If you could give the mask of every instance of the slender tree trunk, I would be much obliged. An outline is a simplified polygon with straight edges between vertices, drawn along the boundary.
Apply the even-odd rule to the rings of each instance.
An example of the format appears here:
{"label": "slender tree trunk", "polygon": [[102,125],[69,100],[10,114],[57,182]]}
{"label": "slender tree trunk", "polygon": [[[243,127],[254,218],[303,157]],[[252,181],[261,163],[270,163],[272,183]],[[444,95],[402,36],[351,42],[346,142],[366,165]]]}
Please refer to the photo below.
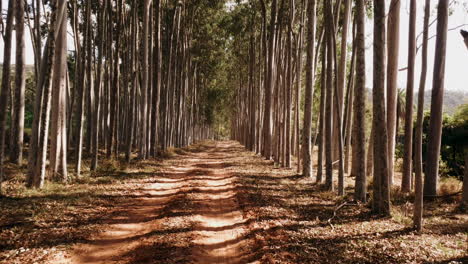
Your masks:
{"label": "slender tree trunk", "polygon": [[326,137],[326,144],[325,148],[326,156],[326,186],[327,190],[331,191],[334,189],[333,180],[333,118],[333,100],[334,96],[333,81],[333,54],[334,56],[333,48],[333,37],[334,33],[333,20],[331,9],[331,4],[328,0],[324,0],[326,19],[325,32],[327,48],[327,54],[326,59],[327,63],[326,80],[326,86],[327,92],[326,96],[327,100],[326,111],[326,119],[327,121],[325,125]]}
{"label": "slender tree trunk", "polygon": [[13,22],[16,0],[10,0],[8,5],[7,18],[5,30],[4,43],[3,65],[2,74],[2,78],[0,94],[0,196],[1,194],[1,186],[3,179],[4,170],[5,150],[6,124],[7,114],[8,99],[10,92],[10,79],[11,69],[10,71],[12,38]]}
{"label": "slender tree trunk", "polygon": [[[80,67],[77,78],[79,78],[77,90],[77,120],[75,130],[75,167],[76,175],[80,176],[81,172],[82,153],[83,143],[83,131],[84,119],[85,97],[85,87],[86,73],[87,67],[91,67],[91,62],[92,54],[88,54],[89,50],[86,46],[90,40],[91,22],[91,4],[89,1],[86,5],[85,24],[86,22],[85,38],[84,36],[81,54],[81,65],[77,65]],[[90,80],[88,80],[88,85],[90,85]]]}
{"label": "slender tree trunk", "polygon": [[16,8],[16,48],[15,91],[15,108],[12,125],[12,147],[10,151],[10,158],[11,162],[21,165],[22,161],[23,148],[24,130],[25,100],[25,64],[24,66],[25,57],[24,22],[25,24],[24,15],[24,1],[18,1]]}
{"label": "slender tree trunk", "polygon": [[358,201],[365,203],[366,201],[367,190],[366,179],[366,161],[365,144],[366,140],[365,129],[365,114],[366,92],[365,86],[366,82],[365,77],[366,73],[365,62],[365,7],[364,0],[356,0],[356,9],[355,13],[356,29],[356,81],[354,99],[354,126],[355,132],[354,143],[352,148],[353,154],[353,164],[356,164],[356,170],[355,191],[354,198]]}
{"label": "slender tree trunk", "polygon": [[373,207],[373,211],[378,214],[386,215],[390,215],[390,190],[388,172],[388,149],[387,130],[385,108],[385,31],[385,0],[374,0],[374,67],[373,90],[373,114],[374,140],[373,144],[374,158]]}
{"label": "slender tree trunk", "polygon": [[329,100],[326,97],[327,93],[326,86],[326,46],[327,45],[323,44],[321,55],[322,66],[321,73],[321,77],[320,84],[321,82],[320,111],[320,115],[319,135],[320,139],[319,140],[318,157],[317,174],[316,183],[322,183],[323,177],[324,151],[326,142],[326,138],[325,127],[327,122],[326,119],[325,110],[327,103],[326,101]]}
{"label": "slender tree trunk", "polygon": [[[423,35],[422,54],[421,56],[422,60],[421,73],[418,96],[418,108],[415,132],[415,150],[414,148],[415,156],[414,164],[415,174],[415,191],[414,214],[413,222],[415,227],[418,231],[422,231],[423,203],[423,175],[422,152],[423,131],[424,105],[425,83],[426,85],[427,67],[428,42],[429,32],[430,6],[430,0],[426,0],[425,3],[424,24]],[[465,172],[465,180],[468,178]]]}
{"label": "slender tree trunk", "polygon": [[424,183],[424,195],[429,196],[435,196],[437,192],[440,150],[442,129],[442,115],[443,99],[445,80],[445,68],[446,58],[447,38],[448,16],[448,0],[439,0],[438,4],[437,21],[437,32],[435,54],[434,62],[435,62],[434,68],[431,103],[431,112],[428,137],[425,180]]}
{"label": "slender tree trunk", "polygon": [[400,37],[399,39],[400,31],[400,12],[401,0],[392,0],[390,4],[390,8],[388,16],[388,30],[387,39],[388,43],[387,48],[388,55],[387,74],[387,116],[388,142],[389,177],[390,185],[391,187],[393,183],[394,173],[395,134],[396,124],[396,109],[398,90],[397,91],[398,69],[399,45]]}
{"label": "slender tree trunk", "polygon": [[411,0],[410,9],[409,41],[408,60],[407,85],[406,93],[405,126],[405,137],[403,161],[403,171],[401,188],[403,192],[409,192],[411,189],[412,172],[413,132],[413,105],[415,60],[416,50],[416,17],[417,5],[416,0]]}
{"label": "slender tree trunk", "polygon": [[269,30],[268,52],[267,63],[267,76],[265,84],[265,102],[264,127],[264,155],[267,160],[270,160],[273,152],[272,149],[272,105],[271,105],[273,85],[273,66],[274,54],[275,32],[277,1],[273,0],[272,1]]}
{"label": "slender tree trunk", "polygon": [[[67,69],[67,20],[65,15],[60,24],[59,33],[56,42],[56,49],[53,67],[52,94],[52,104],[51,131],[50,162],[50,170],[54,179],[59,180],[63,182],[67,182],[67,172],[66,163],[67,159],[66,146],[66,109]],[[66,167],[62,167],[64,163]],[[59,167],[61,170],[59,173]]]}
{"label": "slender tree trunk", "polygon": [[305,106],[302,144],[303,158],[303,177],[312,177],[312,148],[311,144],[312,128],[312,114],[314,81],[314,74],[313,63],[314,55],[315,33],[315,20],[316,4],[315,0],[309,0],[308,4],[307,47],[306,74],[305,101]]}
{"label": "slender tree trunk", "polygon": [[93,121],[92,136],[92,147],[93,145],[92,153],[91,170],[96,170],[98,166],[99,137],[100,130],[99,128],[100,120],[101,102],[101,92],[102,66],[102,61],[104,49],[104,30],[105,16],[107,1],[105,1],[100,5],[101,9],[99,14],[98,23],[98,41],[96,41],[98,46],[98,50],[96,76],[94,87],[95,97],[95,101]]}
{"label": "slender tree trunk", "polygon": [[51,3],[51,20],[49,26],[49,30],[45,50],[40,67],[41,73],[37,87],[36,94],[36,101],[33,124],[31,145],[28,155],[28,172],[27,185],[39,188],[43,188],[45,177],[46,157],[48,141],[48,136],[51,100],[51,84],[53,61],[55,54],[55,40],[57,39],[60,25],[65,16],[67,1],[60,1],[57,6],[55,2]]}

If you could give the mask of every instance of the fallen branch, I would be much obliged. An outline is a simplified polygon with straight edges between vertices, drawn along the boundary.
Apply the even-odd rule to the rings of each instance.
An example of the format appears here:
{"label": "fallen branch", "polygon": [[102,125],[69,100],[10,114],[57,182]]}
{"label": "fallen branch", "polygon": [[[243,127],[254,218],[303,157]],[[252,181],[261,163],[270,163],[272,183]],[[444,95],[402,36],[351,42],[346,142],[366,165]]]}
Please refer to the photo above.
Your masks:
{"label": "fallen branch", "polygon": [[341,204],[337,207],[334,210],[332,217],[327,220],[327,222],[331,227],[333,231],[334,229],[334,227],[331,222],[336,216],[337,212],[342,208],[347,205],[348,205],[348,201],[345,201],[345,202]]}

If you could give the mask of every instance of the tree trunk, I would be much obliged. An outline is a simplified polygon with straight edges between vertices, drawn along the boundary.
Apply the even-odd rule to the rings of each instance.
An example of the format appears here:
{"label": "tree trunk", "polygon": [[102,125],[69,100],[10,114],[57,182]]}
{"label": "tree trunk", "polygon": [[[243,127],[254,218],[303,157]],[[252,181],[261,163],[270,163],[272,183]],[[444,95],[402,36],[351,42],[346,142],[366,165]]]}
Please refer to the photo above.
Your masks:
{"label": "tree trunk", "polygon": [[333,54],[334,56],[333,48],[333,37],[334,33],[333,20],[331,9],[331,5],[330,1],[324,0],[325,11],[326,17],[325,33],[327,48],[327,54],[326,59],[327,63],[326,80],[326,86],[327,92],[326,96],[327,100],[326,111],[326,119],[327,121],[325,125],[326,137],[326,144],[325,148],[326,156],[326,183],[325,183],[327,190],[331,191],[334,189],[333,180],[333,122],[333,101],[334,96],[333,81]]}
{"label": "tree trunk", "polygon": [[388,43],[387,48],[388,55],[387,72],[387,118],[388,140],[388,145],[389,175],[390,187],[393,183],[394,173],[395,136],[396,122],[396,112],[397,96],[398,92],[397,88],[398,72],[398,67],[400,32],[400,12],[401,0],[392,0],[390,4],[390,8],[388,16],[388,30],[387,39]]}
{"label": "tree trunk", "polygon": [[409,41],[408,46],[409,47],[408,54],[408,61],[407,84],[406,94],[405,123],[405,136],[404,145],[403,168],[402,183],[401,188],[402,192],[409,192],[411,189],[412,172],[413,132],[413,105],[414,83],[414,70],[415,66],[416,44],[416,16],[417,6],[416,0],[411,0],[410,9]]}
{"label": "tree trunk", "polygon": [[373,207],[373,211],[378,214],[386,215],[390,215],[390,190],[388,172],[388,149],[387,130],[385,108],[385,20],[385,0],[374,0],[374,62],[373,95],[373,114],[374,140],[373,144],[374,158]]}
{"label": "tree trunk", "polygon": [[267,160],[270,160],[273,152],[272,149],[272,109],[271,102],[272,98],[273,82],[273,63],[274,55],[275,33],[276,16],[277,2],[276,0],[272,0],[269,30],[268,50],[267,63],[267,75],[265,85],[265,109],[263,125],[264,125],[264,155]]}
{"label": "tree trunk", "polygon": [[308,0],[308,16],[307,47],[306,76],[305,99],[303,134],[302,143],[303,159],[303,177],[312,177],[312,148],[311,144],[312,128],[312,114],[314,81],[314,76],[313,61],[314,55],[315,33],[315,20],[316,4],[315,0]]}
{"label": "tree trunk", "polygon": [[33,124],[32,137],[28,160],[28,174],[27,185],[39,188],[43,188],[45,177],[46,157],[47,149],[49,124],[51,101],[51,82],[53,62],[55,54],[55,40],[57,39],[60,26],[65,16],[66,8],[66,1],[60,1],[56,7],[56,3],[51,3],[51,18],[47,40],[44,54],[42,57],[41,68],[41,75],[37,84],[36,97],[36,101]]}
{"label": "tree trunk", "polygon": [[320,184],[323,180],[323,170],[324,152],[326,141],[326,136],[325,129],[327,121],[326,120],[325,110],[327,103],[327,99],[326,94],[327,96],[326,83],[326,46],[327,45],[323,44],[321,55],[322,64],[320,85],[321,89],[320,104],[320,115],[319,135],[320,139],[319,140],[318,156],[317,175],[316,182]]}
{"label": "tree trunk", "polygon": [[[430,12],[430,0],[426,0],[425,3],[424,26],[423,33],[422,56],[421,54],[422,62],[422,66],[421,73],[418,96],[418,102],[417,119],[415,131],[415,150],[414,148],[415,156],[414,164],[415,174],[415,191],[414,214],[413,222],[415,227],[418,231],[422,231],[423,203],[423,175],[422,152],[423,131],[424,105],[425,83],[426,85],[427,67],[428,41]],[[465,180],[468,178],[465,175]]]}
{"label": "tree trunk", "polygon": [[435,196],[437,192],[438,178],[439,162],[442,128],[442,114],[445,74],[446,49],[447,45],[448,10],[448,0],[439,0],[438,4],[437,21],[437,32],[434,65],[431,105],[431,111],[428,137],[426,165],[426,169],[424,185],[424,195],[429,196]]}
{"label": "tree trunk", "polygon": [[366,82],[365,77],[366,70],[365,65],[365,9],[364,0],[356,0],[356,8],[355,17],[357,30],[356,35],[356,78],[354,98],[354,126],[355,132],[354,143],[352,148],[353,154],[353,164],[356,164],[355,192],[354,197],[357,201],[366,202],[367,187],[366,182],[366,161],[365,144],[366,140],[365,131],[365,114],[366,92],[365,86]]}
{"label": "tree trunk", "polygon": [[[60,25],[58,37],[56,41],[56,49],[53,67],[52,94],[52,102],[51,135],[50,160],[50,164],[49,168],[54,179],[59,180],[63,182],[67,182],[67,170],[66,163],[67,159],[66,146],[66,95],[67,83],[66,79],[67,73],[67,24],[66,13]],[[61,170],[59,173],[59,166]]]}
{"label": "tree trunk", "polygon": [[24,28],[24,1],[19,1],[16,5],[16,48],[15,91],[15,108],[12,125],[12,132],[11,134],[13,138],[12,143],[12,147],[10,151],[10,158],[11,162],[21,165],[22,161],[24,132],[25,99],[25,51]]}
{"label": "tree trunk", "polygon": [[10,92],[11,56],[12,36],[13,22],[16,0],[10,0],[8,6],[7,17],[4,40],[4,48],[3,61],[2,78],[0,94],[0,196],[1,194],[1,186],[3,179],[4,169],[5,149],[6,126],[8,99]]}

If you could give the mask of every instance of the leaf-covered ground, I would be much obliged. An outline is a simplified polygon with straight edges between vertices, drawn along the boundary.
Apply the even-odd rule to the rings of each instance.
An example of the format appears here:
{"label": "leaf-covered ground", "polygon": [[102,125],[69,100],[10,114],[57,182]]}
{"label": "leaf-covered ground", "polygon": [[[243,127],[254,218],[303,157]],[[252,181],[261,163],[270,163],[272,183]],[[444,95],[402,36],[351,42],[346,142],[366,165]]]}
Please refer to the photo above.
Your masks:
{"label": "leaf-covered ground", "polygon": [[420,234],[411,229],[412,199],[394,191],[393,218],[376,218],[371,215],[367,206],[351,202],[353,178],[346,178],[348,196],[340,198],[324,190],[311,179],[298,176],[294,169],[277,169],[272,163],[244,149],[235,142],[206,142],[184,149],[174,150],[162,160],[136,161],[129,165],[116,161],[106,161],[98,172],[85,174],[68,185],[50,183],[41,191],[23,189],[24,168],[8,166],[7,197],[0,198],[0,263],[468,263],[468,216],[459,209],[457,195],[425,204],[425,230]]}

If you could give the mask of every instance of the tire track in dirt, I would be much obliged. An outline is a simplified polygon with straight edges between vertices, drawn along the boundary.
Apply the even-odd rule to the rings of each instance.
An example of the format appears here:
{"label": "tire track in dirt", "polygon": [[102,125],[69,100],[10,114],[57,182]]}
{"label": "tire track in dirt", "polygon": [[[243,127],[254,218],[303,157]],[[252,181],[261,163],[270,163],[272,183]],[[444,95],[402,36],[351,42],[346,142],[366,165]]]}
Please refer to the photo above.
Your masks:
{"label": "tire track in dirt", "polygon": [[75,245],[71,252],[71,257],[62,263],[88,264],[93,263],[201,263],[205,264],[218,263],[248,263],[251,256],[250,248],[255,243],[249,234],[249,228],[242,209],[237,198],[238,189],[236,172],[229,169],[237,158],[238,145],[232,142],[218,142],[199,152],[187,152],[165,162],[162,173],[142,183],[129,197],[127,202],[116,205],[116,212],[104,220],[103,231],[95,234],[87,240]]}

